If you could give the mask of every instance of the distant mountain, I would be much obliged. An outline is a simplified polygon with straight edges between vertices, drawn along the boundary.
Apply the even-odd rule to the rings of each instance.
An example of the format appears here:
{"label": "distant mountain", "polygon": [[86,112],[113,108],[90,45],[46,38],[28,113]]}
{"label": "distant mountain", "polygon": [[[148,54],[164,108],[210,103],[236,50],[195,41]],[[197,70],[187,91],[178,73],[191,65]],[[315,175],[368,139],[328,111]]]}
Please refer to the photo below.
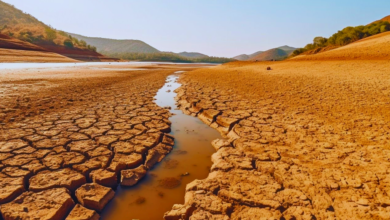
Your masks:
{"label": "distant mountain", "polygon": [[177,53],[178,55],[188,58],[203,58],[210,57],[206,55],[201,53],[193,52],[180,52],[182,53]]}
{"label": "distant mountain", "polygon": [[232,58],[238,60],[243,61],[248,60],[250,57],[251,56],[244,54],[239,55]]}
{"label": "distant mountain", "polygon": [[251,58],[260,54],[264,52],[265,51],[258,51],[254,53],[249,55],[249,58]]}
{"label": "distant mountain", "polygon": [[77,38],[77,39],[85,41],[86,43],[96,47],[98,52],[104,54],[127,53],[155,53],[160,52],[160,51],[146,43],[142,41],[138,40],[120,40],[104,38],[94,37],[88,37],[76,34],[71,33],[67,33],[73,37]]}
{"label": "distant mountain", "polygon": [[253,57],[259,54],[263,53],[263,51],[260,51],[256,52],[252,54],[246,55],[248,54],[242,54],[235,57],[232,58],[238,60],[243,61],[248,60]]}
{"label": "distant mountain", "polygon": [[[286,45],[276,48],[274,48],[270,50],[263,52],[265,51],[259,51],[252,54],[246,55],[248,54],[242,54],[232,58],[234,59],[243,61],[248,60],[257,60],[253,58],[255,57],[259,57],[259,55],[264,53],[267,52],[267,54],[266,54],[257,59],[258,60],[264,60],[264,58],[260,58],[262,57],[266,57],[266,60],[279,60],[280,58],[280,54],[284,56],[283,50],[287,55],[284,57],[286,57],[292,53],[293,51],[297,49],[298,48],[291,47]],[[271,54],[275,55],[275,57],[270,57],[270,53]],[[280,50],[275,50],[278,49]]]}
{"label": "distant mountain", "polygon": [[250,58],[249,60],[254,61],[267,61],[278,60],[282,60],[286,58],[289,54],[289,53],[284,50],[283,50],[279,48],[276,48],[269,50],[259,54],[255,56]]}
{"label": "distant mountain", "polygon": [[298,48],[291,47],[286,45],[284,46],[278,47],[278,49],[281,49],[287,52],[288,53],[293,51],[297,49]]}

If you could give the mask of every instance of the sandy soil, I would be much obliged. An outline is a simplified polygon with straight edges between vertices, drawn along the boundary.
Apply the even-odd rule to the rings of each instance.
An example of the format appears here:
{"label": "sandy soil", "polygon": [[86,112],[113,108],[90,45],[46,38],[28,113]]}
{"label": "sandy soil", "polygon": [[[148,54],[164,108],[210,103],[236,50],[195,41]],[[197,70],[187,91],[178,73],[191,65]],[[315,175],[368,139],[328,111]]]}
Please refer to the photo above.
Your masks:
{"label": "sandy soil", "polygon": [[[212,68],[185,73],[181,80],[184,86],[178,90],[178,102],[185,113],[198,117],[205,123],[218,130],[227,138],[213,142],[214,148],[219,149],[212,157],[213,164],[208,178],[195,181],[187,185],[187,191],[184,204],[177,204],[165,215],[165,219],[271,219],[388,219],[390,215],[389,175],[390,135],[390,64],[387,60],[389,34],[385,34],[380,37],[363,41],[338,49],[313,56],[313,59],[304,59],[279,62],[236,62]],[[270,66],[273,70],[265,70]]]}
{"label": "sandy soil", "polygon": [[113,70],[107,66],[92,69],[89,67],[75,68],[4,71],[0,77],[0,211],[4,219],[29,219],[33,218],[62,219],[70,212],[76,203],[83,204],[75,207],[69,216],[78,216],[87,219],[95,218],[115,193],[110,188],[115,188],[119,183],[123,185],[134,184],[143,176],[137,171],[141,168],[147,170],[160,161],[172,150],[173,138],[166,133],[170,131],[169,111],[154,104],[153,98],[158,90],[165,82],[166,76],[182,68],[159,68],[147,70],[118,70],[118,68],[130,68],[130,66],[112,66]]}

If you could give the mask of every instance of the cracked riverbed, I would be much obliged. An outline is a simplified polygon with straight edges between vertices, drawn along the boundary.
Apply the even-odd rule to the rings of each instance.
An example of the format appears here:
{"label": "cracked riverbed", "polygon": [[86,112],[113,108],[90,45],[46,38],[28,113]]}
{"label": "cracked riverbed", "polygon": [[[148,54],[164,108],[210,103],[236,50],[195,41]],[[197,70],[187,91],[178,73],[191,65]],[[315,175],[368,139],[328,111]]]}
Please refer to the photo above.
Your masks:
{"label": "cracked riverbed", "polygon": [[155,97],[155,103],[162,107],[171,107],[170,111],[173,115],[168,119],[172,122],[170,134],[175,137],[175,144],[171,153],[152,169],[147,174],[137,185],[129,188],[125,188],[121,186],[117,188],[115,197],[105,209],[102,214],[102,219],[138,219],[142,220],[157,219],[162,219],[165,212],[171,209],[173,204],[182,204],[184,200],[185,189],[186,185],[196,179],[203,179],[207,177],[212,163],[210,157],[215,151],[211,145],[211,141],[221,137],[217,131],[206,125],[197,118],[183,114],[181,110],[174,110],[177,108],[175,100],[176,93],[173,91],[181,86],[176,80],[181,72],[176,72],[175,74],[168,77],[164,86],[160,89]]}

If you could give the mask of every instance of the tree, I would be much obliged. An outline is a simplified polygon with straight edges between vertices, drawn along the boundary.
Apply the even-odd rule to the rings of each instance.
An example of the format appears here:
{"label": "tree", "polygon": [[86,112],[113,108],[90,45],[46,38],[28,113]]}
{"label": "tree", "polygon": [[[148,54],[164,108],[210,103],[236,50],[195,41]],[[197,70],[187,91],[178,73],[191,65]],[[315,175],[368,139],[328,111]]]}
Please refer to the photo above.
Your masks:
{"label": "tree", "polygon": [[46,34],[46,38],[48,41],[52,41],[56,39],[57,38],[56,31],[53,29],[49,27],[48,27],[46,28],[45,29]]}
{"label": "tree", "polygon": [[325,46],[325,45],[327,41],[327,39],[323,37],[316,37],[313,39],[313,43],[317,46]]}
{"label": "tree", "polygon": [[70,39],[66,39],[63,43],[65,47],[70,48],[74,48],[74,46],[71,40]]}
{"label": "tree", "polygon": [[390,23],[385,24],[387,23],[385,23],[381,25],[380,28],[380,33],[387,32],[385,31],[390,31]]}
{"label": "tree", "polygon": [[87,44],[84,40],[80,40],[80,46],[85,47],[87,46]]}

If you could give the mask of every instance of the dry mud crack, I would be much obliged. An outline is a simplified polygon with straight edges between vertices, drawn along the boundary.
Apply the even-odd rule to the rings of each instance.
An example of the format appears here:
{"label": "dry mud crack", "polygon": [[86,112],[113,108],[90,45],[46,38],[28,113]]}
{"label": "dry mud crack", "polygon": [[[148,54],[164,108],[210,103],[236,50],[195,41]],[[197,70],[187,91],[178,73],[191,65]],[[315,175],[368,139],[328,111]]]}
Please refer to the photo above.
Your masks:
{"label": "dry mud crack", "polygon": [[[113,190],[119,185],[133,185],[142,178],[145,172],[163,159],[172,149],[174,138],[166,133],[170,131],[169,111],[156,105],[153,98],[158,90],[164,85],[166,77],[176,70],[155,70],[120,72],[112,72],[100,75],[92,72],[79,78],[76,74],[64,77],[61,73],[56,77],[47,79],[2,81],[1,86],[1,94],[5,94],[0,104],[0,120],[2,121],[0,129],[0,211],[3,219],[65,219],[68,214],[68,219],[99,219],[99,213],[115,194]],[[37,89],[36,83],[44,83],[44,87]]]}
{"label": "dry mud crack", "polygon": [[[239,62],[210,69],[185,73],[181,79],[183,86],[176,91],[178,104],[183,112],[189,115],[196,116],[206,124],[220,132],[226,139],[212,141],[216,152],[212,157],[213,164],[206,179],[194,181],[186,186],[185,203],[175,205],[163,217],[168,220],[195,219],[387,219],[390,215],[390,202],[388,173],[389,167],[390,77],[382,70],[390,70],[389,62],[375,61],[354,63],[347,61],[307,62],[257,63],[243,65]],[[100,211],[113,195],[113,190],[119,185],[133,185],[142,178],[147,170],[160,161],[172,150],[173,138],[166,133],[170,130],[169,111],[156,105],[153,100],[157,91],[164,84],[166,77],[177,70],[173,68],[168,70],[151,70],[103,74],[95,73],[90,76],[77,73],[69,76],[48,77],[44,74],[32,79],[16,79],[1,78],[0,129],[0,211],[4,219],[29,219],[33,218],[60,219],[98,219]],[[272,65],[272,72],[264,71],[268,65]]]}
{"label": "dry mud crack", "polygon": [[[330,61],[321,63],[311,62],[256,63],[251,64],[238,62],[204,70],[198,70],[184,74],[181,79],[182,87],[176,90],[178,104],[184,113],[197,117],[210,126],[218,130],[226,139],[213,141],[213,145],[217,151],[212,157],[213,165],[207,178],[202,180],[196,180],[186,186],[185,203],[176,205],[163,217],[167,220],[202,219],[390,219],[389,173],[389,102],[389,75],[384,74],[385,69],[389,70],[388,61],[372,61],[346,62]],[[272,64],[272,72],[265,69]]]}

